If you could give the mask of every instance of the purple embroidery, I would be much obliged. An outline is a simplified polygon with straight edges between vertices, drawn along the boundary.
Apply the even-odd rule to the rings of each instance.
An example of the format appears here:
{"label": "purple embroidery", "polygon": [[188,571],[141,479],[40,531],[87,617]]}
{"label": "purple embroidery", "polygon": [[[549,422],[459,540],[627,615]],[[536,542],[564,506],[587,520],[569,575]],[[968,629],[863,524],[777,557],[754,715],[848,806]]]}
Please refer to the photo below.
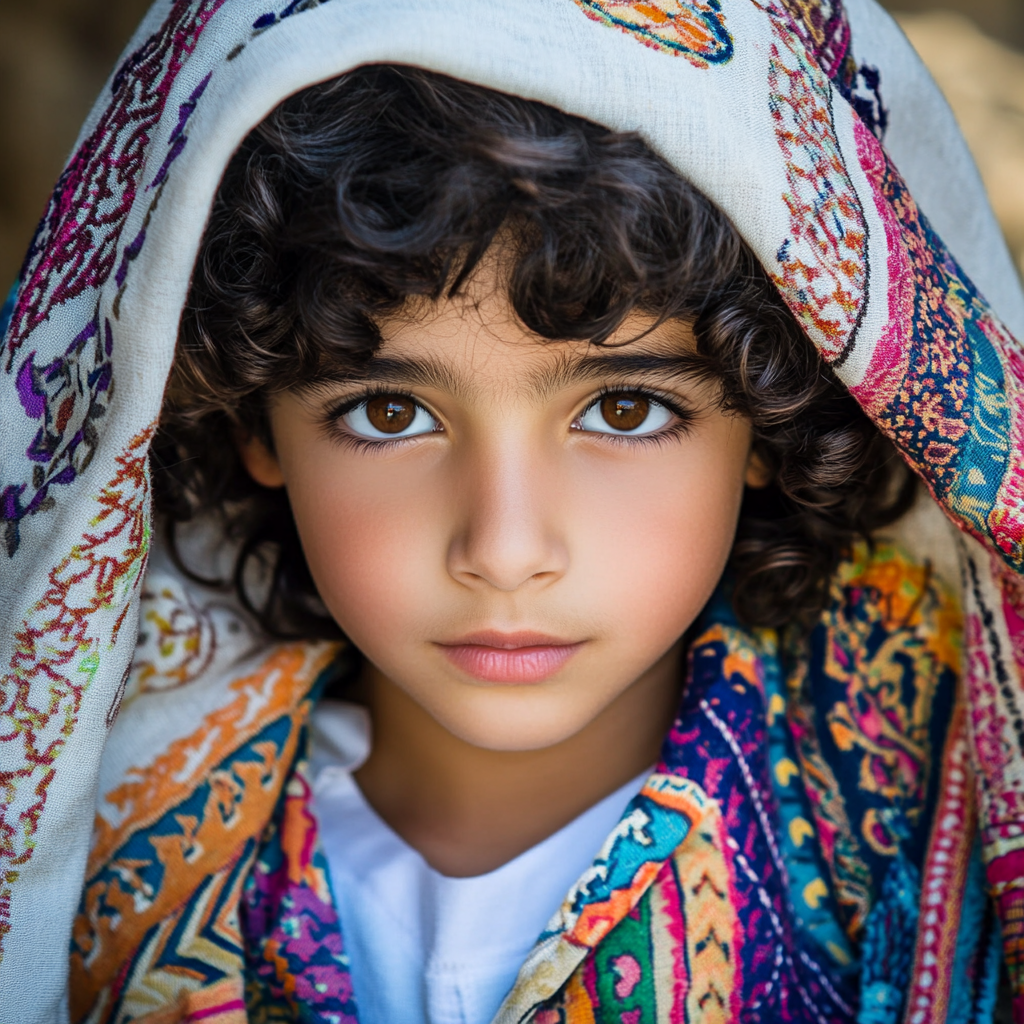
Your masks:
{"label": "purple embroidery", "polygon": [[149,187],[151,189],[155,188],[162,184],[165,179],[170,166],[183,150],[189,138],[184,133],[187,122],[195,111],[199,100],[206,88],[212,76],[212,72],[206,75],[190,95],[188,100],[180,105],[178,123],[169,141],[170,150]]}
{"label": "purple embroidery", "polygon": [[[170,170],[188,142],[187,127],[213,74],[209,72],[178,107],[177,121],[160,166],[145,189],[155,191],[140,230],[117,257],[125,222],[139,195],[140,180],[150,158],[151,136],[162,120],[173,85],[208,23],[225,0],[176,0],[163,26],[126,60],[112,78],[111,101],[91,135],[81,145],[58,182],[23,267],[16,299],[9,298],[0,317],[5,336],[5,373],[16,373],[15,386],[27,417],[43,421],[25,455],[33,465],[31,479],[8,483],[0,492],[0,539],[10,558],[18,551],[20,520],[54,505],[49,486],[72,483],[92,458],[98,439],[94,421],[104,415],[113,387],[113,332],[109,321],[104,321],[103,343],[87,344],[99,336],[99,311],[63,354],[40,367],[36,350],[18,364],[15,358],[26,339],[61,305],[103,286],[113,275],[118,291],[110,308],[116,321],[130,266],[145,245],[149,223]],[[258,17],[254,28],[261,30],[328,0],[291,0],[280,12]],[[232,50],[227,59],[237,56],[245,43]]]}
{"label": "purple embroidery", "polygon": [[18,374],[16,385],[21,403],[27,415],[36,420],[44,415],[45,408],[44,396],[33,387],[32,378],[32,357],[36,354],[33,352],[24,362]]}
{"label": "purple embroidery", "polygon": [[240,910],[249,979],[249,998],[265,1013],[272,1009],[294,1014],[301,1005],[304,1017],[339,1024],[358,1024],[351,981],[339,921],[327,880],[326,861],[317,841],[317,824],[310,810],[311,790],[299,763],[263,839],[252,870],[245,884]]}
{"label": "purple embroidery", "polygon": [[[135,200],[151,134],[161,118],[172,85],[202,31],[224,0],[177,1],[162,29],[126,60],[114,78],[111,102],[92,135],[82,144],[58,183],[23,268],[20,289],[10,317],[6,341],[6,372],[13,373],[15,356],[27,336],[49,317],[54,308],[104,284],[110,275],[124,223]],[[25,454],[33,466],[31,480],[8,484],[0,494],[2,544],[10,558],[17,552],[21,519],[53,506],[49,486],[70,484],[92,459],[99,438],[94,422],[105,414],[113,386],[113,329],[105,319],[101,342],[98,311],[61,355],[40,366],[37,352],[30,353],[18,367],[15,385],[26,416],[42,422]],[[210,79],[209,73],[179,108],[178,122],[169,142],[169,151],[149,188],[159,187],[187,142],[186,125]],[[119,291],[112,308],[116,318],[130,262],[140,254],[159,189],[141,230],[124,251],[115,278]]]}

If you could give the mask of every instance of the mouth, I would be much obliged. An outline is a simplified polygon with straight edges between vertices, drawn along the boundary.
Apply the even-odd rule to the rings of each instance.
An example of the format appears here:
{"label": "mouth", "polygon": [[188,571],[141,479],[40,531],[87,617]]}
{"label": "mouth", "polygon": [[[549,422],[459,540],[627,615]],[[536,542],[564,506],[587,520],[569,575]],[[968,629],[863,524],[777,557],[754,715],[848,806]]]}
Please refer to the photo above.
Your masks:
{"label": "mouth", "polygon": [[480,681],[510,684],[524,684],[541,682],[553,675],[566,664],[582,646],[583,642],[570,642],[535,632],[502,633],[495,631],[486,631],[469,635],[454,642],[438,644],[449,661],[464,672]]}

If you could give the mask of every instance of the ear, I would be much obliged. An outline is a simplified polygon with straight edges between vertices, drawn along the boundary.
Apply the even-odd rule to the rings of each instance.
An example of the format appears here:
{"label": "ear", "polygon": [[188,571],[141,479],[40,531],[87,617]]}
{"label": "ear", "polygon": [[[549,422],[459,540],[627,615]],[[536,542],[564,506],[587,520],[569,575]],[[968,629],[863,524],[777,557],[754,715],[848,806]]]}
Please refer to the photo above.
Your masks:
{"label": "ear", "polygon": [[746,486],[756,489],[764,488],[771,483],[773,475],[769,468],[759,454],[752,447],[747,463],[745,475],[745,482]]}
{"label": "ear", "polygon": [[277,457],[262,440],[251,434],[236,434],[235,443],[246,470],[256,483],[268,488],[280,488],[286,483]]}

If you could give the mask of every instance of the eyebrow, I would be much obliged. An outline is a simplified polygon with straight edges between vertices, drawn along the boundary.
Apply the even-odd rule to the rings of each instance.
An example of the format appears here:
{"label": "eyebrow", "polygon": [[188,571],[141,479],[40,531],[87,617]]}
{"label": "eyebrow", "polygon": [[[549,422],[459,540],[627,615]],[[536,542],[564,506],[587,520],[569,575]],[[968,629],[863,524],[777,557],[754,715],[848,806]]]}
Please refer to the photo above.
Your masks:
{"label": "eyebrow", "polygon": [[365,367],[355,374],[345,374],[342,379],[347,383],[398,383],[423,387],[454,393],[464,390],[464,384],[460,375],[450,366],[438,360],[383,357],[375,357],[368,362]]}
{"label": "eyebrow", "polygon": [[546,394],[573,384],[610,377],[652,376],[664,381],[684,381],[698,379],[706,373],[706,363],[693,353],[682,353],[671,355],[637,352],[612,352],[606,354],[585,356],[581,358],[564,357],[554,369],[533,375],[531,382],[537,391]]}
{"label": "eyebrow", "polygon": [[[692,353],[666,355],[647,353],[613,351],[606,354],[577,357],[565,355],[553,366],[533,371],[522,378],[522,385],[540,396],[547,396],[565,387],[584,382],[612,377],[652,376],[664,381],[690,381],[707,376],[706,362]],[[469,390],[469,376],[441,361],[429,358],[375,357],[357,371],[348,370],[335,376],[329,376],[323,383],[350,384],[374,383],[424,387],[460,396]]]}

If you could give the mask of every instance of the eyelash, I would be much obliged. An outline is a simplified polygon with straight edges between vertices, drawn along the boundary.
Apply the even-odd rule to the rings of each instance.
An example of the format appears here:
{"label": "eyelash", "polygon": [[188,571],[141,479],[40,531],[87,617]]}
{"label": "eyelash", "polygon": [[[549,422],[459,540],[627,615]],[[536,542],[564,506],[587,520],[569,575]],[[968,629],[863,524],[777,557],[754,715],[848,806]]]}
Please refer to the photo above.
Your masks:
{"label": "eyelash", "polygon": [[[324,427],[330,438],[337,443],[351,446],[362,451],[392,449],[397,445],[413,442],[424,436],[420,434],[404,438],[376,439],[361,437],[339,428],[338,423],[342,416],[359,406],[376,398],[403,394],[400,390],[382,385],[373,385],[356,395],[346,398],[329,409],[324,416]],[[439,421],[439,418],[420,402],[414,399],[416,405],[427,410],[430,415]]]}
{"label": "eyelash", "polygon": [[[646,435],[600,434],[602,442],[640,446],[661,445],[687,435],[690,431],[696,416],[693,410],[683,407],[677,399],[655,390],[622,385],[604,387],[583,407],[574,419],[574,423],[607,395],[629,393],[656,402],[669,410],[675,416],[675,422],[660,430]],[[376,439],[361,437],[338,428],[339,419],[353,409],[375,398],[400,394],[394,387],[375,385],[332,406],[324,415],[324,427],[333,441],[367,451],[392,448],[397,445],[414,441],[425,435],[416,435],[408,438]]]}
{"label": "eyelash", "polygon": [[600,434],[601,441],[616,444],[625,444],[635,446],[659,446],[689,434],[698,415],[691,409],[685,408],[677,398],[652,389],[631,387],[628,385],[606,386],[585,405],[574,419],[574,423],[606,396],[626,393],[635,395],[657,403],[669,410],[675,417],[675,422],[658,431],[643,435],[613,434]]}

